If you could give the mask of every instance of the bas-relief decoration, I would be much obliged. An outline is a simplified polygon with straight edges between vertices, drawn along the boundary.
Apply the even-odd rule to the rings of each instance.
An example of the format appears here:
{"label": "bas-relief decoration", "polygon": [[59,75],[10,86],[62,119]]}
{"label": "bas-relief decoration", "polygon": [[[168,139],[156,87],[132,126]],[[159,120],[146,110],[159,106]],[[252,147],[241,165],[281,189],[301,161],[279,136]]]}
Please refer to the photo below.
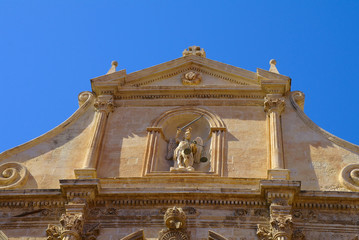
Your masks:
{"label": "bas-relief decoration", "polygon": [[205,110],[197,108],[179,108],[167,112],[154,121],[152,127],[147,127],[148,137],[145,158],[144,174],[163,173],[169,172],[174,173],[210,173],[221,174],[222,165],[224,158],[224,134],[226,129],[223,123],[219,117]]}
{"label": "bas-relief decoration", "polygon": [[340,179],[341,184],[347,188],[352,191],[359,191],[359,164],[349,164],[342,169],[339,176],[339,181]]}
{"label": "bas-relief decoration", "polygon": [[197,72],[191,71],[184,74],[183,73],[182,80],[182,84],[185,85],[196,85],[200,84],[202,80],[202,74]]}
{"label": "bas-relief decoration", "polygon": [[8,162],[0,165],[0,190],[5,189],[12,189],[19,188],[25,184],[27,180],[28,176],[28,171],[25,166],[19,163],[12,162]]}
{"label": "bas-relief decoration", "polygon": [[186,215],[182,209],[183,208],[172,207],[174,208],[168,208],[164,216],[164,221],[167,228],[160,231],[158,240],[189,240],[190,238],[189,234],[187,231],[186,223],[187,219]]}

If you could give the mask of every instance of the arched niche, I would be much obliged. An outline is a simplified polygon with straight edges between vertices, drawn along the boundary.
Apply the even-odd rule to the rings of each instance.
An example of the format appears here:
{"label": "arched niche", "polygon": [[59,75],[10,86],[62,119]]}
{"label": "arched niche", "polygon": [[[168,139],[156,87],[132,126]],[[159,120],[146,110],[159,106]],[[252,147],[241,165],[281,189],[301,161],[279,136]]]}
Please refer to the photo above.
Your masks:
{"label": "arched niche", "polygon": [[[165,112],[152,122],[151,126],[147,127],[147,142],[144,165],[143,171],[143,175],[164,175],[173,174],[196,175],[213,175],[222,176],[223,164],[225,157],[225,136],[226,128],[223,121],[219,116],[204,109],[193,107],[181,107]],[[203,140],[203,154],[209,159],[205,162],[201,161],[193,164],[194,171],[188,172],[173,172],[169,170],[174,166],[174,162],[169,153],[169,142],[175,140],[177,128],[183,128],[182,134],[183,134],[188,127],[192,127],[192,139],[200,136]],[[196,121],[185,128],[184,126],[196,119]]]}

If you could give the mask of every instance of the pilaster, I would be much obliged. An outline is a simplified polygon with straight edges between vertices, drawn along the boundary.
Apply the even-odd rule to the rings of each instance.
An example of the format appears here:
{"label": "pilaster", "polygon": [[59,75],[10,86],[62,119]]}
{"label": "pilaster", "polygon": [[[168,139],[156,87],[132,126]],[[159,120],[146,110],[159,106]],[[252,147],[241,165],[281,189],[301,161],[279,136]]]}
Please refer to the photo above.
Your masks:
{"label": "pilaster", "polygon": [[[66,212],[60,217],[59,221],[60,225],[55,225],[49,224],[46,233],[49,240],[82,240],[89,239],[94,240],[98,234],[98,225],[85,228],[86,222],[86,211],[90,202],[93,201],[98,192],[99,183],[98,179],[89,179],[87,180],[60,180],[60,186],[63,194],[67,200],[65,207]],[[91,228],[91,231],[86,230]]]}
{"label": "pilaster", "polygon": [[74,169],[76,178],[80,179],[97,178],[97,174],[96,170],[97,164],[99,160],[102,147],[102,144],[105,132],[108,117],[110,113],[114,111],[114,106],[115,108],[113,97],[112,95],[101,95],[97,97],[97,98],[94,104],[96,110],[95,117],[95,129],[94,134],[82,169]]}
{"label": "pilaster", "polygon": [[268,138],[270,149],[269,148],[270,154],[270,168],[268,171],[268,179],[286,180],[290,180],[290,171],[287,169],[285,169],[283,149],[282,129],[281,120],[281,115],[285,108],[285,99],[279,94],[267,94],[264,101],[264,110],[267,114],[267,123],[269,131],[269,136]]}
{"label": "pilaster", "polygon": [[265,180],[260,183],[261,191],[270,206],[270,216],[268,225],[258,225],[257,235],[260,240],[294,240],[293,235],[292,207],[292,204],[296,194],[300,191],[300,182],[296,181],[272,180]]}

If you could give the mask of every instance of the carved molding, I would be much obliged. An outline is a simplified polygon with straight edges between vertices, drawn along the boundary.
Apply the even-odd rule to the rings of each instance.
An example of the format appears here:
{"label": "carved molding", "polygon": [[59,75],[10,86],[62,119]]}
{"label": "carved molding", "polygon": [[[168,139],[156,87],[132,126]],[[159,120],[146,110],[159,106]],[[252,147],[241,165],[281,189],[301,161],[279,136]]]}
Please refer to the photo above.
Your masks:
{"label": "carved molding", "polygon": [[349,164],[342,169],[339,176],[339,180],[343,186],[353,191],[359,191],[359,164]]}
{"label": "carved molding", "polygon": [[209,229],[209,233],[208,240],[226,240],[228,239],[219,234],[213,231],[210,231]]}
{"label": "carved molding", "polygon": [[178,69],[174,69],[164,73],[159,76],[152,77],[145,79],[147,78],[141,78],[134,80],[130,81],[128,84],[133,87],[138,87],[150,84],[154,82],[173,77],[174,76],[190,71],[195,71],[203,74],[207,74],[211,76],[243,86],[248,86],[252,85],[255,86],[257,85],[257,81],[250,78],[244,77],[243,78],[239,77],[234,77],[228,74],[224,74],[217,71],[215,71],[208,69],[196,64],[193,64],[187,67]]}
{"label": "carved molding", "polygon": [[356,153],[359,153],[359,146],[346,141],[328,132],[321,128],[317,125],[303,112],[301,108],[298,104],[296,98],[301,95],[303,95],[303,93],[299,91],[295,91],[290,93],[290,101],[293,107],[298,115],[306,125],[314,131],[320,134],[326,138],[330,141],[340,146]]}
{"label": "carved molding", "polygon": [[13,189],[22,187],[27,181],[28,175],[28,171],[25,166],[19,163],[13,162],[10,162],[0,165],[0,190],[5,189]]}
{"label": "carved molding", "polygon": [[145,240],[144,233],[142,229],[138,231],[128,235],[125,237],[120,239],[123,240]]}

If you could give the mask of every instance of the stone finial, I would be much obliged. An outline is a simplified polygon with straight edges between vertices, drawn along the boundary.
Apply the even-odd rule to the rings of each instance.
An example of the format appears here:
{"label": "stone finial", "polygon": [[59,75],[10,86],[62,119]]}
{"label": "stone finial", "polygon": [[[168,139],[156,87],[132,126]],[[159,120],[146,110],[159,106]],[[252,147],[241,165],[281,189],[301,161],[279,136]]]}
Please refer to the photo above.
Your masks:
{"label": "stone finial", "polygon": [[112,61],[111,63],[111,67],[107,73],[108,74],[110,74],[116,72],[116,67],[118,66],[118,62],[116,61]]}
{"label": "stone finial", "polygon": [[183,51],[183,57],[186,56],[193,55],[195,55],[206,58],[206,54],[203,48],[201,48],[198,46],[191,46],[189,47]]}
{"label": "stone finial", "polygon": [[275,59],[271,59],[269,63],[270,63],[270,67],[269,71],[275,73],[279,74],[279,73],[276,67],[276,63],[277,63]]}

